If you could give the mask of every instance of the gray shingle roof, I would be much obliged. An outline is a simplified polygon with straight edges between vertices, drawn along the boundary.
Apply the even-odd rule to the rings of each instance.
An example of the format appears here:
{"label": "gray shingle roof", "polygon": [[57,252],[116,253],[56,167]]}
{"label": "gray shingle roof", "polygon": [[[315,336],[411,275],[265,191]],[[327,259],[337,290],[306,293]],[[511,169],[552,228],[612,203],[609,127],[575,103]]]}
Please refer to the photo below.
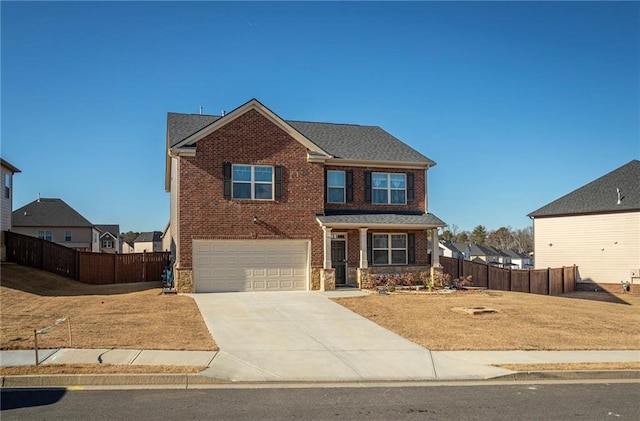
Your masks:
{"label": "gray shingle roof", "polygon": [[102,224],[100,225],[95,225],[95,227],[103,233],[103,234],[109,232],[113,237],[117,238],[118,237],[120,232],[119,229],[119,225],[115,224]]}
{"label": "gray shingle roof", "polygon": [[144,232],[139,235],[134,241],[134,243],[143,242],[157,242],[162,241],[162,232],[156,231],[152,231],[154,232]]}
{"label": "gray shingle roof", "polygon": [[326,152],[337,158],[343,159],[406,162],[413,162],[435,164],[430,159],[415,150],[379,127],[348,124],[320,123],[295,121],[286,121],[294,128]]}
{"label": "gray shingle roof", "polygon": [[30,203],[16,210],[12,214],[12,226],[47,227],[93,227],[93,224],[81,215],[62,200],[57,198],[41,198]]}
{"label": "gray shingle roof", "polygon": [[[320,148],[338,159],[404,162],[420,163],[435,165],[433,161],[377,126],[366,126],[351,124],[344,124],[292,121],[285,121]],[[222,117],[218,116],[191,114],[182,114],[169,112],[167,116],[167,128],[169,139],[169,145],[173,146]]]}
{"label": "gray shingle roof", "polygon": [[389,228],[393,228],[393,225],[412,225],[437,226],[446,226],[444,222],[434,215],[429,213],[412,215],[406,214],[395,214],[389,213],[385,214],[375,213],[369,214],[354,214],[332,215],[318,215],[317,217],[324,225],[331,224],[353,224],[365,226],[370,225],[389,225]]}
{"label": "gray shingle roof", "polygon": [[[536,217],[577,214],[600,213],[634,210],[640,209],[640,161],[633,160],[623,166],[548,204],[529,214],[528,216]],[[618,187],[621,193],[621,202],[617,204],[618,197],[617,192]]]}
{"label": "gray shingle roof", "polygon": [[193,134],[219,119],[221,117],[219,116],[192,114],[182,114],[169,112],[167,115],[167,131],[170,141],[168,146],[173,146]]}

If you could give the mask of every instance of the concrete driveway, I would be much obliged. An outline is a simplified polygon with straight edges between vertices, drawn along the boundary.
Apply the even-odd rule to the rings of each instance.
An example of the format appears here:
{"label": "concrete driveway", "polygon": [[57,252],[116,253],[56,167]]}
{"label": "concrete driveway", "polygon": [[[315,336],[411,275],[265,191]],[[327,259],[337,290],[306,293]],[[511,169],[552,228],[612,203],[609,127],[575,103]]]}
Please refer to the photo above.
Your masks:
{"label": "concrete driveway", "polygon": [[327,297],[341,293],[303,292],[229,293],[192,294],[212,335],[220,349],[209,368],[201,374],[234,381],[371,381],[394,380],[427,380],[436,378],[430,351],[393,333],[333,302]]}

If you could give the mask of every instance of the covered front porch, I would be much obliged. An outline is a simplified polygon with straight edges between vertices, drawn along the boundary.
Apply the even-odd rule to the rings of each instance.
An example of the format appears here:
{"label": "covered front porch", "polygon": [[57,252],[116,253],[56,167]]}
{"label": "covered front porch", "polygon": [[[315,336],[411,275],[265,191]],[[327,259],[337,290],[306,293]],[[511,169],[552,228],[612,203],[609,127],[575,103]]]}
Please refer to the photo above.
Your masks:
{"label": "covered front porch", "polygon": [[429,232],[434,244],[438,244],[438,228],[446,226],[444,222],[432,214],[415,212],[392,213],[352,212],[349,213],[317,215],[317,220],[323,230],[323,267],[321,271],[320,290],[328,290],[343,286],[362,287],[362,280],[364,276],[377,273],[421,273],[432,267],[440,267],[438,251],[429,253],[427,240]]}

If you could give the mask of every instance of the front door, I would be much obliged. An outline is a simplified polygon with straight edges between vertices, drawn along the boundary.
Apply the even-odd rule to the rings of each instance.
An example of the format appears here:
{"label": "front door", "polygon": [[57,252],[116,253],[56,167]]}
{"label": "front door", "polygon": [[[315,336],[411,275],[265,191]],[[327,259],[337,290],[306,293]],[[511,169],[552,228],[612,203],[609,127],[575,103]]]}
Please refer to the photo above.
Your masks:
{"label": "front door", "polygon": [[337,286],[342,285],[346,285],[346,241],[342,240],[332,240],[331,245],[331,258],[332,266],[335,270],[335,281]]}

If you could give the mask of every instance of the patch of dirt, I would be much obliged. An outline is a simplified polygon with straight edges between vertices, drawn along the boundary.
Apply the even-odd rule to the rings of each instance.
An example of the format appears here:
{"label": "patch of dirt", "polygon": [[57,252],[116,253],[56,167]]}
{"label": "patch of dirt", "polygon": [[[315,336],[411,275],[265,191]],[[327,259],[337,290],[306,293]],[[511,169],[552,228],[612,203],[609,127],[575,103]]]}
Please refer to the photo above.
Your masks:
{"label": "patch of dirt", "polygon": [[567,363],[545,364],[508,364],[496,365],[496,366],[510,370],[523,372],[532,371],[593,371],[622,370],[640,370],[640,362],[617,362],[615,363]]}
{"label": "patch of dirt", "polygon": [[199,366],[159,366],[137,365],[120,365],[98,364],[71,364],[67,365],[53,364],[45,364],[47,365],[31,366],[5,367],[0,367],[0,375],[6,376],[27,375],[77,374],[134,374],[199,373],[207,367]]}

